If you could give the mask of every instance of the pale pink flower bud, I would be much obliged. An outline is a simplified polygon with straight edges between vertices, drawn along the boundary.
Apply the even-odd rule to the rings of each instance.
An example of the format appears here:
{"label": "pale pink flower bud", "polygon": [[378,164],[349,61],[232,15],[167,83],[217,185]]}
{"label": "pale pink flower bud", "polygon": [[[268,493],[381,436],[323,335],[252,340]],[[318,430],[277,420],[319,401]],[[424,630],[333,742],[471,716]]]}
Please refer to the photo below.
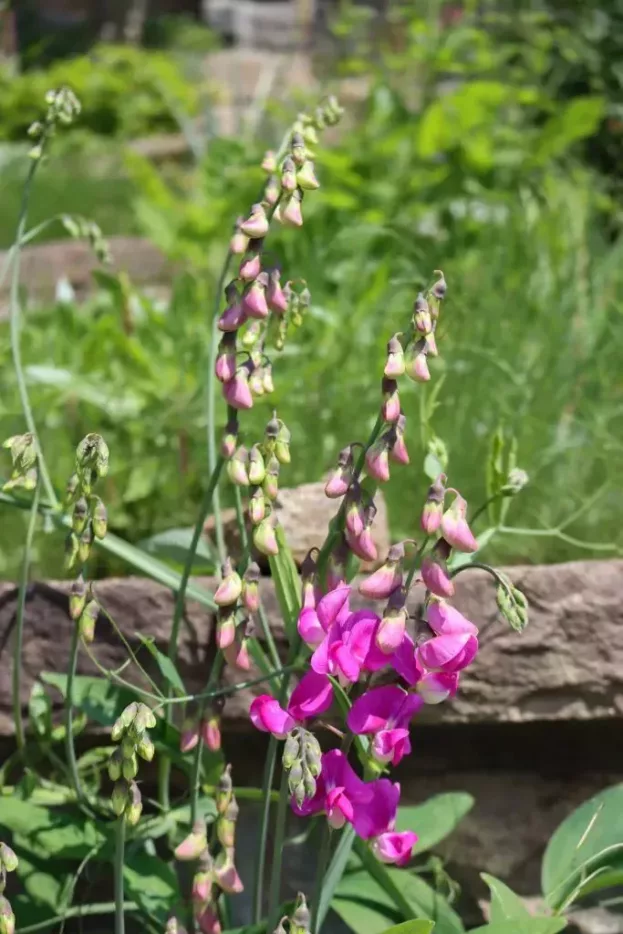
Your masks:
{"label": "pale pink flower bud", "polygon": [[280,183],[277,175],[271,175],[268,179],[265,186],[263,196],[263,200],[271,206],[275,205],[279,200],[281,189]]}
{"label": "pale pink flower bud", "polygon": [[359,536],[354,536],[347,529],[345,535],[348,545],[355,555],[363,560],[370,561],[376,561],[378,557],[377,549],[373,541],[371,532],[369,528],[365,528]]}
{"label": "pale pink flower bud", "polygon": [[429,306],[423,294],[419,293],[414,304],[414,311],[413,322],[416,330],[422,334],[426,335],[430,333],[432,329],[432,321]]}
{"label": "pale pink flower bud", "polygon": [[271,394],[274,390],[274,385],[272,371],[272,367],[270,364],[266,364],[262,369],[263,377],[262,376],[263,384],[263,389],[266,394]]}
{"label": "pale pink flower bud", "polygon": [[215,374],[218,380],[222,382],[228,381],[234,378],[236,369],[236,341],[235,334],[228,332],[223,337],[219,344],[218,353],[215,363]]}
{"label": "pale pink flower bud", "polygon": [[262,170],[269,174],[273,174],[277,169],[277,164],[275,152],[271,150],[267,150],[264,155],[261,165]]}
{"label": "pale pink flower bud", "polygon": [[202,906],[210,900],[212,891],[213,880],[211,871],[200,870],[194,874],[191,895],[192,901]]}
{"label": "pale pink flower bud", "polygon": [[389,340],[387,347],[387,358],[383,374],[387,377],[395,379],[405,373],[405,360],[403,348],[397,334]]}
{"label": "pale pink flower bud", "polygon": [[390,451],[390,456],[396,462],[405,465],[409,465],[409,457],[407,448],[404,439],[404,432],[406,424],[406,417],[401,413],[394,427],[396,429],[391,437],[393,441]]}
{"label": "pale pink flower bud", "polygon": [[252,281],[261,273],[261,256],[259,252],[261,241],[254,241],[253,246],[253,250],[242,259],[239,269],[239,278],[245,281]]}
{"label": "pale pink flower bud", "polygon": [[249,468],[248,470],[249,480],[252,485],[260,485],[265,478],[266,472],[265,462],[259,444],[254,444],[251,448],[249,454]]}
{"label": "pale pink flower bud", "polygon": [[248,648],[248,644],[246,639],[242,639],[240,642],[236,641],[222,650],[227,664],[234,668],[244,671],[249,671],[251,666]]}
{"label": "pale pink flower bud", "polygon": [[423,530],[427,535],[432,535],[440,529],[443,512],[443,507],[445,495],[445,475],[441,474],[430,487],[428,493],[426,502],[424,506],[421,518],[421,526]]}
{"label": "pale pink flower bud", "polygon": [[214,601],[218,606],[223,607],[236,604],[241,594],[242,586],[242,582],[240,576],[233,568],[231,560],[228,557],[222,567],[222,579],[214,595]]}
{"label": "pale pink flower bud", "polygon": [[358,537],[362,532],[364,528],[364,512],[358,491],[353,493],[352,489],[345,511],[345,524],[346,528],[353,536]]}
{"label": "pale pink flower bud", "polygon": [[391,423],[396,422],[401,413],[399,395],[396,381],[383,376],[382,385],[383,401],[381,413],[384,420]]}
{"label": "pale pink flower bud", "polygon": [[221,441],[220,449],[223,456],[228,459],[232,457],[235,451],[237,442],[238,426],[237,420],[231,420],[226,424]]}
{"label": "pale pink flower bud", "polygon": [[237,289],[235,283],[231,282],[225,290],[225,294],[227,305],[225,309],[219,318],[217,325],[221,331],[230,332],[238,330],[243,325],[246,320],[246,314],[239,300]]}
{"label": "pale pink flower bud", "polygon": [[301,132],[297,129],[292,135],[291,142],[291,156],[296,166],[300,167],[304,164],[306,157],[306,149],[304,139]]}
{"label": "pale pink flower bud", "polygon": [[215,877],[218,884],[223,891],[232,894],[236,894],[242,892],[244,887],[234,864],[234,856],[233,849],[228,848],[220,852],[217,858],[215,870]]}
{"label": "pale pink flower bud", "polygon": [[217,908],[213,903],[209,903],[208,905],[202,908],[197,915],[196,919],[202,934],[221,934],[222,930]]}
{"label": "pale pink flower bud", "polygon": [[417,382],[425,382],[430,380],[430,376],[423,342],[419,341],[418,343],[409,347],[406,354],[406,374],[413,380]]}
{"label": "pale pink flower bud", "polygon": [[279,552],[279,548],[276,537],[274,526],[272,521],[272,517],[266,516],[253,531],[253,542],[258,551],[267,556],[276,556]]}
{"label": "pale pink flower bud", "polygon": [[441,703],[448,698],[455,695],[458,687],[459,680],[459,676],[458,672],[447,673],[443,672],[426,672],[417,683],[416,689],[426,704],[434,705]]}
{"label": "pale pink flower bud", "polygon": [[296,190],[287,200],[280,211],[280,218],[282,223],[287,226],[300,227],[303,225],[303,218],[301,206],[301,194]]}
{"label": "pale pink flower bud", "polygon": [[248,514],[252,525],[256,526],[264,519],[266,512],[266,508],[265,499],[263,491],[261,487],[255,490],[248,503]]}
{"label": "pale pink flower bud", "polygon": [[389,456],[386,444],[384,439],[380,438],[366,451],[365,460],[366,470],[369,475],[380,482],[386,482],[390,479],[389,460]]}
{"label": "pale pink flower bud", "polygon": [[328,498],[338,498],[347,492],[352,481],[352,475],[353,461],[351,448],[347,447],[340,452],[335,470],[330,474],[325,486],[325,493]]}
{"label": "pale pink flower bud", "polygon": [[435,270],[434,274],[438,276],[438,280],[431,289],[431,294],[439,301],[444,300],[447,290],[447,284],[443,272],[440,270]]}
{"label": "pale pink flower bud", "polygon": [[315,190],[319,188],[320,184],[315,174],[314,165],[313,161],[307,159],[297,173],[296,178],[299,187],[304,190]]}
{"label": "pale pink flower bud", "polygon": [[422,579],[427,589],[432,593],[441,597],[449,597],[453,596],[455,588],[452,580],[449,575],[447,565],[450,549],[446,541],[442,537],[434,548],[432,554],[422,560],[421,573]]}
{"label": "pale pink flower bud", "polygon": [[260,274],[253,282],[246,287],[242,298],[241,305],[246,316],[259,319],[264,319],[269,315],[269,310],[266,299],[266,287],[268,280],[266,274]]}
{"label": "pale pink flower bud", "polygon": [[224,650],[234,643],[236,635],[235,615],[230,607],[225,610],[220,610],[217,618],[216,639],[217,645],[219,649]]}
{"label": "pale pink flower bud", "polygon": [[284,192],[291,193],[297,189],[296,170],[296,166],[293,159],[289,156],[287,156],[282,163],[281,172],[281,186]]}
{"label": "pale pink flower bud", "polygon": [[240,223],[240,229],[243,234],[252,239],[259,239],[265,237],[269,229],[269,222],[263,204],[259,203],[252,206],[249,217]]}
{"label": "pale pink flower bud", "polygon": [[176,859],[180,861],[184,861],[197,860],[207,847],[207,834],[205,821],[200,820],[194,823],[191,833],[177,846],[174,852]]}
{"label": "pale pink flower bud", "polygon": [[224,814],[220,815],[217,820],[217,833],[218,839],[221,845],[226,848],[233,848],[235,841],[236,822],[239,814],[239,807],[234,795],[232,797]]}
{"label": "pale pink flower bud", "polygon": [[4,896],[0,894],[0,934],[14,934],[15,930],[15,917],[8,899]]}
{"label": "pale pink flower bud", "polygon": [[266,476],[262,485],[262,489],[264,494],[267,499],[273,501],[277,498],[278,492],[278,481],[280,469],[280,464],[275,456],[271,456],[266,467]]}
{"label": "pale pink flower bud", "polygon": [[393,591],[402,586],[403,575],[401,562],[404,557],[404,547],[401,543],[391,547],[384,565],[361,582],[359,586],[359,593],[371,599],[387,599]]}
{"label": "pale pink flower bud", "polygon": [[249,369],[245,366],[237,369],[236,373],[233,379],[223,384],[223,395],[228,404],[234,408],[239,409],[250,409],[253,405],[253,397],[249,385]]}
{"label": "pale pink flower bud", "polygon": [[259,608],[259,586],[260,570],[258,566],[255,562],[251,562],[248,566],[243,577],[242,588],[242,602],[246,609],[251,613],[257,612]]}
{"label": "pale pink flower bud", "polygon": [[467,504],[466,500],[457,493],[454,501],[448,510],[444,511],[441,521],[441,530],[444,537],[450,545],[460,551],[469,553],[477,551],[478,543],[470,529],[466,520]]}
{"label": "pale pink flower bud", "polygon": [[208,749],[215,752],[220,750],[221,744],[220,717],[217,714],[212,714],[204,719],[201,724],[201,735],[204,743]]}
{"label": "pale pink flower bud", "polygon": [[230,240],[229,249],[232,254],[237,255],[243,254],[246,250],[249,243],[249,238],[240,229],[240,225],[241,221],[239,221],[236,227],[236,229]]}
{"label": "pale pink flower bud", "polygon": [[438,357],[438,350],[435,335],[433,330],[430,333],[426,335],[425,342],[425,353],[430,356],[434,357]]}
{"label": "pale pink flower bud", "polygon": [[268,286],[266,292],[266,298],[269,309],[279,315],[286,314],[288,307],[288,303],[286,295],[280,284],[280,274],[278,269],[274,269],[269,273]]}
{"label": "pale pink flower bud", "polygon": [[185,754],[195,748],[199,740],[199,731],[196,722],[192,720],[187,720],[184,724],[180,736],[180,751]]}
{"label": "pale pink flower bud", "polygon": [[227,464],[227,470],[228,476],[232,483],[238,486],[249,486],[248,468],[249,458],[247,449],[244,445],[240,445],[231,457]]}
{"label": "pale pink flower bud", "polygon": [[406,599],[406,592],[402,589],[397,589],[390,596],[376,634],[376,644],[382,652],[389,655],[396,651],[401,645],[405,635],[407,618]]}

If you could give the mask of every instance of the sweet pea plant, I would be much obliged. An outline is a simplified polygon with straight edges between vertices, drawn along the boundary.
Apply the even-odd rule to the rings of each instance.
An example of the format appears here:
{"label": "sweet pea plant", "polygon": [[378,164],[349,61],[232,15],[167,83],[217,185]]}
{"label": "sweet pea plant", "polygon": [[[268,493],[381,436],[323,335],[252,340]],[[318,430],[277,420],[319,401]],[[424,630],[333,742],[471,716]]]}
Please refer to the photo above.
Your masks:
{"label": "sweet pea plant", "polygon": [[[275,223],[297,230],[304,224],[305,202],[319,186],[313,159],[323,129],[338,122],[342,112],[335,98],[295,120],[277,152],[267,152],[262,165],[267,177],[256,202],[235,223],[215,298],[207,374],[208,480],[183,573],[179,574],[108,532],[104,480],[114,459],[100,434],[88,434],[77,448],[75,471],[60,502],[41,447],[21,364],[20,250],[37,232],[25,230],[32,180],[57,128],[76,118],[80,106],[69,90],[50,92],[46,118],[30,129],[35,140],[16,242],[10,254],[12,347],[26,431],[7,440],[13,468],[1,499],[29,511],[24,564],[18,592],[13,674],[16,753],[2,768],[3,825],[14,839],[0,845],[0,934],[41,930],[80,915],[113,914],[115,934],[124,934],[127,917],[139,914],[141,930],[217,934],[231,927],[231,896],[253,888],[252,932],[319,934],[347,867],[359,867],[385,893],[402,934],[426,934],[434,925],[409,894],[409,870],[418,842],[417,820],[405,827],[399,811],[401,790],[391,771],[411,752],[410,725],[424,707],[451,701],[479,650],[479,628],[453,605],[456,575],[475,566],[493,575],[501,617],[519,632],[527,624],[527,601],[506,576],[473,559],[479,545],[469,524],[468,504],[441,469],[412,525],[415,538],[392,545],[387,555],[379,555],[373,533],[377,490],[398,470],[408,483],[408,430],[398,394],[406,381],[429,382],[441,339],[442,310],[448,287],[441,271],[415,297],[401,333],[389,335],[384,372],[370,375],[379,382],[379,410],[369,438],[347,442],[326,482],[325,494],[336,502],[336,514],[326,534],[297,570],[275,510],[281,472],[297,443],[276,411],[271,413],[262,438],[244,438],[244,413],[272,392],[275,355],[295,336],[313,299],[297,269],[283,272],[265,244]],[[20,664],[32,544],[38,519],[67,531],[66,564],[72,579],[68,607],[71,647],[68,674],[45,673],[32,691],[27,726],[22,717]],[[108,613],[87,570],[94,546],[105,548],[172,589],[176,597],[167,653],[142,639],[158,670],[153,677]],[[253,726],[269,735],[253,881],[240,876],[235,855],[239,802],[248,790],[237,786],[222,754],[221,713],[226,696],[258,684],[248,712]],[[216,652],[202,693],[189,695],[176,666],[181,620],[189,596],[214,613]],[[313,890],[282,902],[283,854],[289,809],[321,829]],[[222,571],[212,594],[189,580],[205,521],[213,511]],[[283,661],[261,599],[259,561],[268,562],[283,618],[288,650]],[[114,863],[114,901],[87,905],[79,887],[86,866]],[[218,488],[226,481],[233,486],[242,550],[237,559],[226,552]],[[97,626],[106,617],[129,653],[125,666],[111,671],[98,659]],[[89,715],[110,729],[111,746],[77,755],[75,739]],[[81,864],[47,895],[42,888],[40,859],[79,859]],[[88,236],[103,261],[107,251],[99,231],[82,219],[60,218],[72,234]],[[512,465],[502,474],[494,498],[502,500],[519,492],[527,477]],[[170,801],[172,764],[188,778],[188,792],[181,804]],[[64,697],[64,723],[55,725],[46,686],[55,686]],[[158,801],[145,796],[146,766],[155,760],[158,772]],[[75,675],[81,651],[98,667],[98,679]],[[463,930],[449,904],[437,930]],[[216,429],[219,390],[228,414],[219,440]],[[540,918],[542,934],[559,930],[565,921]],[[364,559],[378,568],[366,578],[356,576]],[[427,869],[448,882],[439,863],[429,862]],[[26,892],[6,880],[14,869]],[[270,849],[271,803],[277,801]],[[280,760],[280,791],[272,790]],[[13,788],[6,783],[12,774],[23,776]]]}

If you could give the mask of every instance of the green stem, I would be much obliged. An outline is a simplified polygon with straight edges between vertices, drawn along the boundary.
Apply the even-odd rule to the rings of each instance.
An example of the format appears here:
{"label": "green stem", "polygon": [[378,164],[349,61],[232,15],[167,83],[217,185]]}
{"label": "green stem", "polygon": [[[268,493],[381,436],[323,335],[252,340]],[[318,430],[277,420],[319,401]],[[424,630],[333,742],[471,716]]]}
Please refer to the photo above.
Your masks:
{"label": "green stem", "polygon": [[43,455],[30,403],[21,357],[21,307],[19,297],[19,285],[21,244],[25,231],[31,189],[40,159],[32,160],[23,190],[22,201],[15,240],[10,295],[10,336],[12,356],[22,411],[28,430],[33,436],[37,452],[39,474],[46,497],[51,504],[57,505],[56,497]]}
{"label": "green stem", "polygon": [[[47,929],[58,922],[61,922],[68,919],[110,914],[114,912],[115,908],[115,902],[108,902],[104,903],[95,903],[91,905],[76,906],[68,909],[64,914],[52,917],[32,925],[21,927],[16,930],[15,934],[34,934]],[[134,902],[125,902],[124,909],[127,913],[139,911],[139,906]]]}
{"label": "green stem", "polygon": [[16,614],[16,627],[13,660],[12,685],[13,709],[17,747],[21,749],[24,745],[24,729],[21,708],[21,666],[25,605],[31,558],[31,551],[38,512],[39,486],[37,482],[33,496],[28,524],[19,584]]}
{"label": "green stem", "polygon": [[[202,732],[200,729],[199,734],[199,739],[195,751],[191,776],[190,822],[192,827],[197,819],[199,794],[200,790],[201,776],[201,770],[203,751],[203,741]],[[207,692],[209,696],[211,686],[218,681],[223,665],[224,659],[220,649],[216,655],[212,666],[207,686]],[[201,705],[200,716],[200,720],[203,715],[205,707],[205,703]]]}
{"label": "green stem", "polygon": [[346,825],[342,831],[339,841],[328,868],[319,901],[315,923],[315,931],[320,929],[328,912],[336,887],[344,872],[355,840],[355,832],[352,825]]}
{"label": "green stem", "polygon": [[278,748],[277,738],[271,735],[267,752],[265,763],[262,790],[262,809],[254,891],[254,923],[258,924],[262,921],[263,909],[263,890],[267,845],[268,828],[270,816],[271,794]]}
{"label": "green stem", "polygon": [[[175,664],[178,648],[179,631],[185,603],[185,598],[195,556],[207,517],[214,503],[214,494],[218,487],[219,478],[225,462],[223,457],[219,455],[211,469],[211,474],[194,528],[191,543],[189,548],[176,597],[172,624],[168,647],[168,656]],[[171,761],[169,756],[165,754],[159,758],[158,779],[159,800],[163,809],[168,809],[170,805],[169,798],[169,790],[171,766]],[[171,722],[171,710],[167,706],[166,717],[167,722]],[[167,690],[167,697],[171,697],[171,686]]]}
{"label": "green stem", "polygon": [[412,559],[410,566],[404,586],[408,595],[408,593],[413,581],[413,579],[418,568],[418,560],[422,555],[428,542],[428,537],[427,535]]}
{"label": "green stem", "polygon": [[313,899],[311,908],[312,928],[312,934],[319,934],[320,927],[319,912],[319,906],[322,893],[324,879],[331,850],[331,840],[332,836],[330,824],[322,817],[324,825],[322,829],[322,839],[317,866],[315,885]]}
{"label": "green stem", "polygon": [[273,932],[278,923],[279,901],[281,886],[282,862],[289,796],[288,773],[283,768],[277,812],[273,853],[273,859],[271,869],[271,882],[269,896],[269,906],[267,932]]}
{"label": "green stem", "polygon": [[65,711],[65,726],[66,732],[65,741],[66,757],[72,781],[78,800],[83,799],[83,793],[76,761],[73,730],[73,689],[80,643],[78,622],[72,620],[72,635],[66,688]]}
{"label": "green stem", "polygon": [[117,821],[114,872],[115,912],[115,934],[124,934],[125,930],[124,880],[123,880],[125,837],[125,817],[121,816]]}

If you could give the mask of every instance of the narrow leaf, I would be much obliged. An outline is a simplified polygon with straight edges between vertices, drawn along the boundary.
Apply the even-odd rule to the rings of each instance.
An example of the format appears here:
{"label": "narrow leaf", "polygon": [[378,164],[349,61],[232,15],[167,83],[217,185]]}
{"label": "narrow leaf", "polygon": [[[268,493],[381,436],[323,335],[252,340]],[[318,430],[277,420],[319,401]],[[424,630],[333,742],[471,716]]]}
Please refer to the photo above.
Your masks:
{"label": "narrow leaf", "polygon": [[318,919],[317,928],[321,929],[335,892],[346,867],[355,839],[355,831],[351,825],[346,825],[342,831],[340,839],[324,879],[318,907]]}
{"label": "narrow leaf", "polygon": [[147,649],[155,660],[162,675],[169,684],[182,696],[187,693],[185,687],[180,675],[171,659],[158,650],[155,644],[154,637],[146,637],[136,632],[137,637]]}
{"label": "narrow leaf", "polygon": [[297,628],[297,620],[300,609],[300,592],[301,586],[298,571],[291,551],[286,541],[283,528],[279,525],[275,529],[279,551],[278,555],[269,557],[270,569],[284,622],[289,645],[296,643],[298,639]]}
{"label": "narrow leaf", "polygon": [[434,922],[426,920],[419,919],[417,920],[410,920],[394,926],[386,930],[383,934],[430,934],[434,926]]}

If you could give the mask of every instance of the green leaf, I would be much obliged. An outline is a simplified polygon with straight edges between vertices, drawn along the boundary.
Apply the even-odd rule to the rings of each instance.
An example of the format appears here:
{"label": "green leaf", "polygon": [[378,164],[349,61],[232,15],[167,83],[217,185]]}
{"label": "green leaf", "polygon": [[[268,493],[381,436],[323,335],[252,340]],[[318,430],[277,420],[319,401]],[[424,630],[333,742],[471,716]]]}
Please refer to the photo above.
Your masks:
{"label": "green leaf", "polygon": [[471,930],[468,934],[556,934],[567,926],[567,921],[563,918],[529,917],[524,919],[514,919],[493,923]]}
{"label": "green leaf", "polygon": [[63,901],[63,893],[68,875],[58,871],[60,867],[55,864],[54,873],[46,872],[39,862],[26,857],[19,851],[19,878],[24,888],[30,902],[37,906],[44,906],[52,910],[56,915],[62,907]]}
{"label": "green leaf", "polygon": [[334,894],[343,875],[351,853],[355,839],[355,831],[351,825],[346,825],[342,831],[338,844],[330,863],[324,879],[318,907],[318,918],[317,929],[321,928],[332,901]]}
{"label": "green leaf", "polygon": [[543,858],[541,878],[543,893],[547,902],[553,909],[558,910],[573,894],[581,881],[598,870],[619,866],[623,852],[623,783],[604,790],[579,807],[561,824],[550,839]]}
{"label": "green leaf", "polygon": [[28,705],[29,715],[29,726],[38,738],[50,737],[52,730],[52,709],[51,700],[41,684],[36,680],[32,686]]}
{"label": "green leaf", "polygon": [[423,471],[426,476],[433,481],[444,471],[441,463],[435,454],[429,452],[424,459]]}
{"label": "green leaf", "polygon": [[474,797],[467,792],[450,792],[437,795],[418,806],[399,806],[396,825],[397,831],[413,830],[418,834],[418,840],[413,852],[417,855],[432,848],[451,833],[474,805]]}
{"label": "green leaf", "polygon": [[154,637],[146,637],[136,632],[137,637],[147,649],[155,660],[162,675],[173,688],[182,696],[186,694],[186,690],[180,675],[171,659],[158,650],[154,641]]}
{"label": "green leaf", "polygon": [[180,896],[175,873],[161,858],[141,852],[128,854],[124,868],[124,881],[126,894],[128,898],[137,902],[143,910],[155,920],[165,923],[168,915]]}
{"label": "green leaf", "polygon": [[11,831],[19,849],[25,849],[34,856],[46,860],[52,855],[55,859],[81,859],[89,853],[104,845],[107,839],[106,835],[91,821],[79,814],[40,807],[28,801],[13,798],[0,798],[0,826]]}
{"label": "green leaf", "polygon": [[496,922],[510,919],[530,917],[530,915],[524,903],[511,889],[498,879],[486,873],[481,873],[481,877],[490,889],[491,895],[491,905],[490,922]]}
{"label": "green leaf", "polygon": [[394,926],[386,930],[383,934],[430,934],[434,926],[434,922],[426,920],[419,919],[417,920],[410,920]]}
{"label": "green leaf", "polygon": [[301,605],[300,600],[301,583],[297,568],[291,551],[286,541],[283,528],[278,524],[275,531],[279,550],[278,555],[269,557],[270,569],[281,611],[289,644],[294,644],[298,638],[296,624]]}
{"label": "green leaf", "polygon": [[[194,532],[194,528],[172,528],[142,540],[137,545],[149,554],[165,561],[184,567],[187,558]],[[214,556],[205,539],[200,539],[194,556],[192,568],[195,572],[211,573],[215,567],[215,561]]]}
{"label": "green leaf", "polygon": [[[115,685],[102,678],[87,676],[76,676],[73,683],[74,699],[75,706],[83,711],[92,719],[103,726],[111,726],[128,704],[135,700],[135,694],[129,689]],[[57,688],[64,699],[66,695],[67,675],[51,672],[43,672],[40,677],[43,682]]]}

